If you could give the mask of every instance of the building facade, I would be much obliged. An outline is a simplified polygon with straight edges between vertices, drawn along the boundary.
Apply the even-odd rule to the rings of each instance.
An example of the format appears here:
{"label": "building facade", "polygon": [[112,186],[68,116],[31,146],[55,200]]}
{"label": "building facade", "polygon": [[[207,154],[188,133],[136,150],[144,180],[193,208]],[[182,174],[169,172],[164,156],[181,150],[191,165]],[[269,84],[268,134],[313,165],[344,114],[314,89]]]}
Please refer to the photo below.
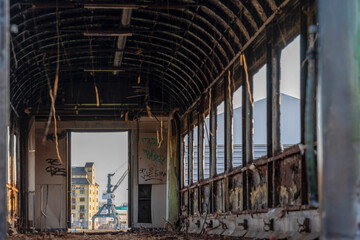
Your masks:
{"label": "building facade", "polygon": [[72,204],[71,215],[72,217],[71,222],[72,228],[88,229],[92,229],[92,224],[96,224],[93,228],[98,229],[98,222],[96,219],[94,223],[92,223],[92,216],[98,211],[99,207],[99,185],[95,181],[95,164],[92,162],[87,162],[84,167],[72,167]]}

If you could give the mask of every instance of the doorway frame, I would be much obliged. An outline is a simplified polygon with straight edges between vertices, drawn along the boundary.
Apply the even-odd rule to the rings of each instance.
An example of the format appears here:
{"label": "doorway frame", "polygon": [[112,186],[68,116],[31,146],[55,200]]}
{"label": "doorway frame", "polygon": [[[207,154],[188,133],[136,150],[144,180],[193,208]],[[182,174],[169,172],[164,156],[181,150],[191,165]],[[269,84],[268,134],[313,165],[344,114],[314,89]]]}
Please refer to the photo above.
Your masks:
{"label": "doorway frame", "polygon": [[133,168],[133,161],[131,152],[133,148],[132,139],[132,129],[88,129],[67,129],[67,170],[68,175],[67,180],[67,202],[66,204],[67,208],[66,225],[68,229],[71,229],[71,225],[72,195],[71,197],[72,189],[72,173],[71,168],[72,170],[71,149],[71,133],[108,133],[115,132],[113,133],[123,132],[127,132],[128,136],[128,195],[128,208],[127,212],[128,224],[128,228],[132,228],[132,201],[131,203],[132,197],[132,190]]}

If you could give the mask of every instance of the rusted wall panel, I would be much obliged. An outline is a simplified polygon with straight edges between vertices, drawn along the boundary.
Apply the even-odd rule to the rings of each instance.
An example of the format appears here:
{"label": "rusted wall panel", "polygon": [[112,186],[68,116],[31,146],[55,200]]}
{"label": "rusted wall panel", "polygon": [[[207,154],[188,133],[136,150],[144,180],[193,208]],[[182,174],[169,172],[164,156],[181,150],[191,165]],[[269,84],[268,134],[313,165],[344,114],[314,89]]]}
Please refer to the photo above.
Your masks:
{"label": "rusted wall panel", "polygon": [[250,194],[249,198],[250,204],[250,209],[253,210],[266,209],[267,207],[267,191],[268,193],[267,184],[267,165],[256,167],[253,165],[251,165],[255,167],[250,167],[250,170],[247,171],[248,175],[249,183],[249,190]]}
{"label": "rusted wall panel", "polygon": [[191,207],[191,211],[190,211],[192,215],[194,215],[198,213],[199,213],[199,189],[197,188],[195,188],[190,190],[190,197]]}
{"label": "rusted wall panel", "polygon": [[243,209],[243,174],[240,173],[229,178],[228,189],[229,187],[229,210],[232,211],[242,211]]}
{"label": "rusted wall panel", "polygon": [[182,216],[184,216],[188,215],[188,213],[189,193],[188,191],[184,191],[186,192],[182,192],[181,197],[181,206]]}
{"label": "rusted wall panel", "polygon": [[301,165],[301,161],[302,157],[300,153],[294,155],[287,157],[283,160],[279,162],[281,175],[280,178],[280,184],[281,182],[279,193],[279,202],[281,206],[301,206],[301,170],[302,172]]}
{"label": "rusted wall panel", "polygon": [[211,197],[210,199],[211,193],[211,189],[210,184],[205,185],[201,186],[201,212],[202,214],[206,213],[210,213],[210,207]]}
{"label": "rusted wall panel", "polygon": [[214,182],[214,190],[213,188],[214,194],[214,212],[219,213],[221,213],[225,211],[225,180],[221,180]]}

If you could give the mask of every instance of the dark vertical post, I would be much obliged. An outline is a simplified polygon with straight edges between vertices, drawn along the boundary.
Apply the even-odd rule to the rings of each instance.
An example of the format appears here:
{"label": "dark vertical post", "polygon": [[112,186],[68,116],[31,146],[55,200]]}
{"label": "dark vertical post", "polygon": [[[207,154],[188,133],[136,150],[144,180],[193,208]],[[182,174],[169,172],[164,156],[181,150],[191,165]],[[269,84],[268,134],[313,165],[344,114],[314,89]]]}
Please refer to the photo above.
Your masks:
{"label": "dark vertical post", "polygon": [[9,119],[9,94],[10,90],[9,83],[9,18],[9,1],[5,0],[0,0],[0,239],[4,240],[8,237],[6,236],[7,230],[7,192],[6,188],[7,178],[7,136],[7,130]]}
{"label": "dark vertical post", "polygon": [[72,171],[71,164],[72,166],[71,151],[71,131],[67,131],[67,142],[66,140],[67,148],[67,192],[67,218],[66,216],[67,222],[67,226],[70,230],[71,226],[71,221],[72,197]]}
{"label": "dark vertical post", "polygon": [[[245,77],[245,82],[244,86],[245,92],[245,101],[244,105],[246,109],[245,112],[245,160],[247,165],[253,162],[253,75],[249,74],[248,84]],[[247,176],[246,183],[246,190],[247,188],[246,195],[246,209],[251,209],[250,198],[250,187],[252,180],[252,175],[251,171],[246,171],[246,178]]]}
{"label": "dark vertical post", "polygon": [[306,11],[307,4],[307,0],[301,0],[301,8],[302,8],[300,16],[300,71],[300,90],[301,100],[300,98],[301,106],[301,143],[305,144],[305,119],[304,115],[305,111],[305,107],[306,85],[306,81],[308,69],[308,63],[306,60],[307,51],[308,45],[308,27]]}
{"label": "dark vertical post", "polygon": [[[279,47],[273,45],[272,48],[272,154],[273,156],[281,152],[280,133],[280,59],[281,51]],[[274,200],[273,205],[278,207],[279,203],[280,191],[281,180],[280,165],[278,161],[273,163],[273,178]]]}
{"label": "dark vertical post", "polygon": [[180,142],[180,156],[179,160],[180,164],[179,163],[180,173],[180,178],[179,176],[180,182],[180,189],[182,189],[184,187],[185,179],[184,157],[184,153],[185,147],[184,138],[180,133],[180,126],[178,132],[179,130]]}
{"label": "dark vertical post", "polygon": [[203,101],[200,105],[199,109],[198,122],[199,122],[198,129],[198,180],[200,181],[204,179],[204,123],[205,119],[203,119],[203,111],[204,113],[203,105]]}
{"label": "dark vertical post", "polygon": [[280,58],[281,52],[280,48],[276,46],[272,46],[272,63],[271,61],[272,67],[272,154],[275,155],[281,152],[280,133]]}
{"label": "dark vertical post", "polygon": [[225,166],[225,172],[230,172],[232,169],[233,162],[232,161],[232,147],[233,149],[232,142],[232,111],[233,113],[232,106],[232,101],[231,80],[231,74],[229,71],[228,76],[224,81],[224,97],[225,101],[224,118],[225,123],[224,140],[224,144],[225,144],[224,148]]}
{"label": "dark vertical post", "polygon": [[[359,46],[356,30],[358,19],[358,1],[319,0],[319,35],[318,39],[319,49],[318,61],[319,65],[319,84],[318,88],[319,120],[318,136],[319,140],[318,151],[320,188],[321,210],[322,239],[355,239],[357,235],[357,217],[356,198],[358,177],[359,143],[358,101],[359,101],[358,84],[359,77],[357,73],[355,54],[359,50],[355,48],[356,44]],[[336,11],[336,17],[333,16]]]}
{"label": "dark vertical post", "polygon": [[194,161],[193,160],[194,156],[193,151],[193,138],[192,117],[192,113],[189,113],[188,118],[188,184],[189,186],[193,184],[193,170],[194,164],[193,166]]}
{"label": "dark vertical post", "polygon": [[[301,0],[301,4],[300,23],[300,32],[301,30],[300,37],[300,100],[301,106],[300,110],[301,122],[301,143],[305,145],[305,110],[306,88],[306,82],[308,71],[308,63],[306,59],[308,44],[308,18],[306,14],[307,0]],[[306,171],[306,165],[304,155],[301,161],[301,168],[302,184],[301,192],[302,200],[302,204],[306,205],[309,201],[308,198],[308,194],[306,178],[307,178]]]}
{"label": "dark vertical post", "polygon": [[[241,74],[242,80],[242,106],[242,155],[242,167],[246,166],[246,139],[247,138],[246,131],[246,100],[247,94],[246,96],[247,88],[246,81],[244,75],[246,74]],[[243,174],[243,206],[242,206],[245,211],[247,208],[247,171],[244,171]]]}
{"label": "dark vertical post", "polygon": [[[267,36],[268,41],[266,51],[266,63],[267,61],[266,70],[266,87],[267,91],[266,95],[267,105],[267,157],[273,156],[272,151],[273,147],[272,142],[272,119],[273,121],[272,114],[273,116],[272,109],[273,96],[272,93],[272,46],[271,42],[272,36],[272,31],[268,31]],[[273,162],[268,162],[268,174],[267,178],[268,184],[268,208],[273,207],[274,199],[274,191],[273,187],[274,187],[273,181],[274,177],[273,170]]]}
{"label": "dark vertical post", "polygon": [[[244,104],[246,112],[245,113],[245,149],[246,159],[245,157],[246,164],[252,163],[253,161],[253,103],[253,78],[252,74],[249,74],[249,85],[251,86],[247,86],[247,84],[245,81],[245,88],[244,86],[245,92],[245,104]],[[249,90],[250,88],[250,92],[249,94]]]}
{"label": "dark vertical post", "polygon": [[[210,178],[213,178],[216,174],[217,171],[216,166],[216,140],[217,120],[217,110],[214,103],[215,99],[215,93],[214,89],[212,89],[210,109],[210,160]],[[210,211],[213,212],[214,210],[214,193],[213,195],[214,189],[214,185],[212,181],[211,183],[211,188]]]}
{"label": "dark vertical post", "polygon": [[210,178],[214,177],[215,176],[217,171],[216,166],[216,140],[217,120],[217,110],[214,103],[215,99],[215,91],[212,91],[211,99],[210,120]]}
{"label": "dark vertical post", "polygon": [[[224,150],[224,154],[225,172],[228,172],[227,173],[231,171],[233,166],[232,155],[233,148],[232,143],[232,137],[233,133],[232,128],[232,115],[233,111],[232,106],[232,102],[231,79],[231,72],[229,71],[227,76],[224,80],[224,97],[225,103],[224,101],[225,106],[224,107],[224,124],[225,122],[224,131],[224,145],[225,143]],[[226,213],[229,209],[229,205],[228,182],[228,178],[227,176],[224,180],[224,193],[225,209]]]}

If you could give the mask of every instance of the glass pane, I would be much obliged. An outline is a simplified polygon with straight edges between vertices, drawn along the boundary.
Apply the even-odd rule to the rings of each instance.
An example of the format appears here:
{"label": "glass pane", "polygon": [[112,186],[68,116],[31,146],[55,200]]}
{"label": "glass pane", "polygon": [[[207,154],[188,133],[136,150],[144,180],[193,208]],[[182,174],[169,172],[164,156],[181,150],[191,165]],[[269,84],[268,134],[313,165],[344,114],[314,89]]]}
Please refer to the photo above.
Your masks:
{"label": "glass pane", "polygon": [[188,134],[186,134],[184,138],[184,185],[187,186],[189,184],[188,179]]}
{"label": "glass pane", "polygon": [[196,126],[193,130],[193,139],[194,137],[193,146],[194,155],[193,166],[194,164],[193,171],[193,178],[194,182],[197,182],[198,180],[198,143],[198,126]]}
{"label": "glass pane", "polygon": [[204,153],[204,179],[205,179],[209,178],[210,174],[210,119],[208,114],[205,119],[204,130],[204,136],[205,134],[204,141],[205,150]]}
{"label": "glass pane", "polygon": [[222,103],[217,106],[217,127],[216,144],[217,146],[216,151],[217,169],[217,173],[221,173],[224,172],[224,100]]}
{"label": "glass pane", "polygon": [[233,166],[236,167],[242,165],[242,87],[240,87],[234,92],[233,97]]}
{"label": "glass pane", "polygon": [[281,114],[280,117],[281,143],[284,149],[289,146],[300,142],[300,133],[301,129],[300,124],[300,65],[300,37],[298,36],[294,41],[290,43],[287,47],[282,50],[281,59],[281,70],[280,93],[281,101],[280,110]]}
{"label": "glass pane", "polygon": [[253,93],[254,105],[253,112],[254,126],[253,124],[254,132],[253,144],[254,148],[254,159],[258,158],[262,156],[267,155],[267,119],[266,113],[267,115],[266,92],[266,64],[253,76]]}

